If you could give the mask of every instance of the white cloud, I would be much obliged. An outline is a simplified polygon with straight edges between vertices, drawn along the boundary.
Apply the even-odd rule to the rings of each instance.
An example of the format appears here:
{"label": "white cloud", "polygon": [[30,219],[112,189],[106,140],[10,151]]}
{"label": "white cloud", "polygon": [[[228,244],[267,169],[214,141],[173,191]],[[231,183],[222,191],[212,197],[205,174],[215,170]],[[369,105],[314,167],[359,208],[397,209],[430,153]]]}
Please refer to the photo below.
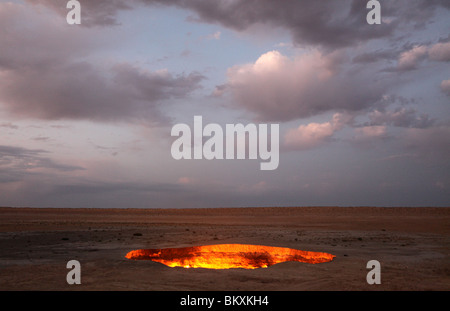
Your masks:
{"label": "white cloud", "polygon": [[315,50],[310,52],[301,54],[293,58],[289,58],[278,51],[271,51],[262,55],[253,63],[234,66],[227,71],[228,78],[227,89],[234,97],[238,106],[254,113],[257,119],[265,121],[286,121],[316,115],[324,112],[336,110],[347,111],[356,111],[366,108],[381,98],[383,92],[388,82],[384,80],[373,81],[372,77],[364,68],[356,73],[350,73],[343,69],[347,56],[345,52],[339,51],[327,54]]}

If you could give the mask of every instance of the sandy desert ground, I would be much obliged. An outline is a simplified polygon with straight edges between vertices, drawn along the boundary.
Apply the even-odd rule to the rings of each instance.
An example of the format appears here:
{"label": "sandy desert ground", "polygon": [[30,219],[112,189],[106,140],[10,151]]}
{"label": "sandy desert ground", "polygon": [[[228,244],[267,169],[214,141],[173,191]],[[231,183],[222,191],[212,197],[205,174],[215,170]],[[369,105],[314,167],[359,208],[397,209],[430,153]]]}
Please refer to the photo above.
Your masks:
{"label": "sandy desert ground", "polygon": [[[450,208],[389,208],[355,207],[274,207],[269,208],[153,209],[112,209],[0,208],[0,291],[41,291],[99,291],[186,291],[360,291],[450,291]],[[331,253],[337,256],[332,262],[317,264],[286,262],[266,268],[252,270],[240,269],[221,270],[172,268],[150,261],[137,261],[125,259],[125,254],[132,249],[178,247],[227,243],[237,243],[276,246]],[[370,285],[366,283],[367,262],[374,259],[381,263],[381,285]],[[81,285],[68,285],[66,263],[73,258],[81,263]]]}

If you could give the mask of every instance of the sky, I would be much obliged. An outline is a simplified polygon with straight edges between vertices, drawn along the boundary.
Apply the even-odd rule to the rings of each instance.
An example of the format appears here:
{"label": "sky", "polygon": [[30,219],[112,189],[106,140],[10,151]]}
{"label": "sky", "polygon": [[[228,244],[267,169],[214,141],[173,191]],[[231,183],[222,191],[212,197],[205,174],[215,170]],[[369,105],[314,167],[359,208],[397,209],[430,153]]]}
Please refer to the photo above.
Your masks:
{"label": "sky", "polygon": [[[0,206],[116,208],[173,208],[277,206],[450,206],[450,0],[381,0],[381,24],[367,24],[366,0],[315,1],[299,0],[128,0],[81,1],[81,25],[68,25],[66,0],[0,0]],[[279,124],[279,166],[274,170],[260,170],[260,159],[175,160],[170,149],[177,137],[170,136],[174,125],[183,123],[193,127],[194,116],[202,116],[204,124]]]}

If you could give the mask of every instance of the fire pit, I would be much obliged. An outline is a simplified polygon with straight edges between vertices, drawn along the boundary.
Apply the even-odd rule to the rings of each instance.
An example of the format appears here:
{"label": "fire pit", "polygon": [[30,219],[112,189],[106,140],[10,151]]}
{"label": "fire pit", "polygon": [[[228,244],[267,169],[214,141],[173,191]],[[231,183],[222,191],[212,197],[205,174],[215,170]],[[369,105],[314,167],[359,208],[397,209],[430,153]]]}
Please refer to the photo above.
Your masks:
{"label": "fire pit", "polygon": [[247,269],[266,268],[275,264],[288,261],[294,261],[314,264],[332,261],[335,256],[329,253],[305,251],[288,248],[256,245],[238,244],[221,244],[217,245],[212,245],[177,248],[155,249],[142,249],[130,251],[125,257],[134,260],[149,260],[161,263],[171,267],[220,269],[241,268]]}

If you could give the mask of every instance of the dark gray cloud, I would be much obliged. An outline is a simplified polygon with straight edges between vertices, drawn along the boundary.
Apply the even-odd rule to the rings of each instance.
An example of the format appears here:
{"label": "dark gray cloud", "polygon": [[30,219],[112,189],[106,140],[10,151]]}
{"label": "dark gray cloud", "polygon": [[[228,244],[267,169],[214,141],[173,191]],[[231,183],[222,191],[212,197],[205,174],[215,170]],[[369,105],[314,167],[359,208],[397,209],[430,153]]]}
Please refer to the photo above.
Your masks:
{"label": "dark gray cloud", "polygon": [[143,72],[136,68],[125,64],[112,68],[109,73],[112,78],[103,75],[90,63],[80,62],[49,65],[45,67],[39,66],[15,70],[4,71],[0,78],[0,99],[9,112],[17,116],[50,120],[67,119],[85,119],[99,121],[131,121],[136,120],[151,123],[167,122],[167,118],[159,110],[159,101],[186,96],[198,87],[204,76],[194,73],[176,76],[166,72]]}
{"label": "dark gray cloud", "polygon": [[[119,11],[132,9],[132,5],[133,1],[117,0],[98,0],[94,1],[80,1],[82,9],[82,25],[87,27],[98,26],[109,26],[118,25],[117,16]],[[69,11],[66,7],[67,1],[51,0],[25,0],[28,2],[35,5],[43,5],[50,8],[65,17]]]}
{"label": "dark gray cloud", "polygon": [[205,77],[198,72],[194,72],[187,75],[183,74],[175,76],[165,70],[154,72],[141,71],[134,67],[128,64],[121,64],[114,67],[115,76],[114,80],[121,85],[121,87],[128,89],[132,89],[136,99],[140,99],[151,102],[173,98],[182,98],[194,90],[200,87],[200,83]]}
{"label": "dark gray cloud", "polygon": [[[83,14],[82,26],[108,26],[117,24],[117,15],[119,11],[132,9],[136,5],[142,4],[164,6],[174,6],[189,10],[195,13],[191,20],[208,23],[217,23],[234,30],[243,31],[255,25],[264,25],[268,27],[280,27],[290,31],[294,44],[310,44],[333,48],[349,46],[379,38],[385,38],[393,34],[396,28],[411,25],[416,28],[423,27],[427,24],[438,8],[450,9],[448,1],[444,0],[418,0],[382,1],[382,7],[383,17],[389,18],[389,23],[384,23],[375,27],[367,24],[366,17],[368,11],[366,7],[367,1],[353,0],[336,1],[332,0],[315,1],[307,0],[281,0],[277,1],[267,0],[237,0],[233,1],[221,0],[214,1],[194,0],[136,0],[132,1],[110,0],[97,0],[82,2]],[[64,16],[69,12],[59,0],[27,0],[31,3],[44,5],[51,8]]]}
{"label": "dark gray cloud", "polygon": [[0,145],[0,158],[3,159],[7,157],[22,158],[24,158],[36,156],[43,153],[47,153],[47,151],[40,149],[28,149],[20,147]]}
{"label": "dark gray cloud", "polygon": [[370,27],[366,21],[367,10],[363,1],[293,1],[287,0],[275,1],[265,0],[251,1],[247,0],[229,1],[206,1],[196,0],[192,1],[176,0],[142,0],[143,2],[151,4],[157,3],[167,5],[173,5],[194,11],[197,15],[193,20],[210,23],[218,23],[226,27],[239,31],[243,31],[255,25],[264,25],[268,27],[280,27],[289,30],[295,44],[311,44],[334,48],[352,45],[359,42],[387,36],[395,29],[395,23],[379,25],[381,27]]}
{"label": "dark gray cloud", "polygon": [[335,1],[331,0],[321,1],[299,0],[295,1],[287,0],[276,1],[264,0],[213,1],[191,0],[140,0],[150,4],[173,5],[194,11],[197,15],[196,20],[209,23],[218,23],[226,27],[240,31],[245,30],[255,25],[265,25],[269,27],[280,27],[289,30],[295,44],[310,44],[323,46],[329,48],[336,48],[354,45],[363,42],[374,39],[383,38],[393,35],[397,28],[411,25],[416,28],[426,24],[439,8],[443,7],[449,9],[448,1],[434,0],[428,1],[424,0],[382,1],[382,16],[390,19],[388,23],[383,23],[374,27],[366,23],[366,16],[368,12],[366,7],[367,1],[353,0]]}

